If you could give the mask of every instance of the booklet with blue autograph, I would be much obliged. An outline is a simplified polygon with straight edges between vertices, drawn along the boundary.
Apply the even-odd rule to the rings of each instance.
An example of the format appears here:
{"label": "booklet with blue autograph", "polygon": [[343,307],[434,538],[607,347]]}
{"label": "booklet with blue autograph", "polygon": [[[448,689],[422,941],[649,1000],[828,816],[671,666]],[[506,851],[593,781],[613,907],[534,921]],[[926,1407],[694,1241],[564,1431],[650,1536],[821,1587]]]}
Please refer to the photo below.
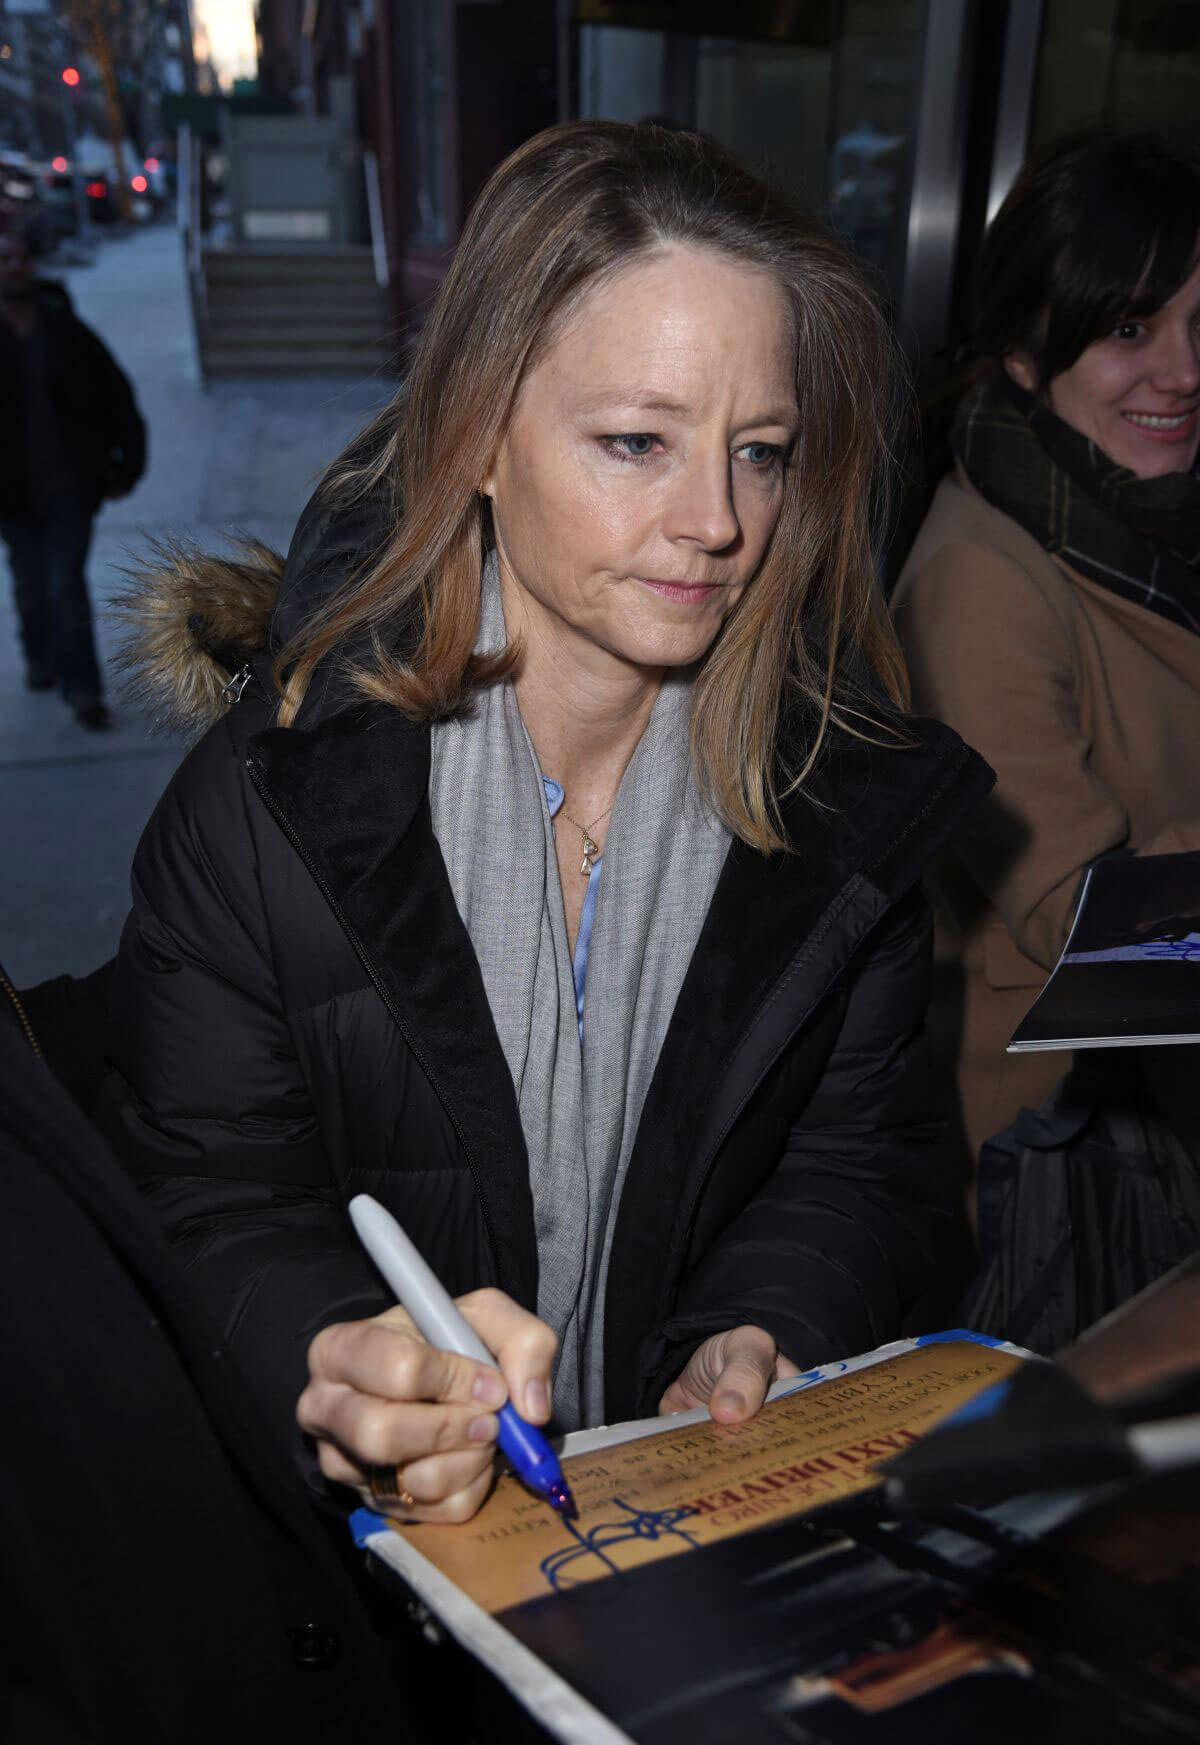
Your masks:
{"label": "booklet with blue autograph", "polygon": [[1087,871],[1068,942],[1044,989],[1008,1044],[1009,1052],[1200,1042],[1200,852],[1151,856],[1120,856],[1098,861]]}

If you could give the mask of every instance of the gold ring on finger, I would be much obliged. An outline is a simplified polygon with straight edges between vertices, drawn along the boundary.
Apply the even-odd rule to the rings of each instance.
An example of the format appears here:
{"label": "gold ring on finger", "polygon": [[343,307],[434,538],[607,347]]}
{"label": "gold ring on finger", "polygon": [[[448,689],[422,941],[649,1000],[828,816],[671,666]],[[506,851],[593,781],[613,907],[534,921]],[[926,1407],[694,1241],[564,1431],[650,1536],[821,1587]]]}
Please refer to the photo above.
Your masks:
{"label": "gold ring on finger", "polygon": [[374,1499],[383,1504],[397,1504],[409,1510],[416,1505],[416,1500],[401,1482],[401,1469],[397,1466],[370,1465],[367,1469],[368,1487]]}

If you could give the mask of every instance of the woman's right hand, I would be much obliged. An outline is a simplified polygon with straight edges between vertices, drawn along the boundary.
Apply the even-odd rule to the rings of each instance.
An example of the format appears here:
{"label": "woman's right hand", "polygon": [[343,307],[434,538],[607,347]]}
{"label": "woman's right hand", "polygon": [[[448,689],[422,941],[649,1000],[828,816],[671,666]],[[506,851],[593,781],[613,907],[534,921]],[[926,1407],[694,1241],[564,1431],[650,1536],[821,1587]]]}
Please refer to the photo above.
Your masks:
{"label": "woman's right hand", "polygon": [[[396,1307],[368,1320],[330,1325],[308,1347],[309,1381],[297,1404],[297,1421],[316,1441],[321,1471],[331,1481],[354,1487],[370,1507],[405,1520],[463,1522],[477,1511],[490,1489],[498,1423],[496,1411],[509,1397],[529,1423],[544,1424],[550,1416],[551,1371],[557,1340],[549,1328],[496,1289],[484,1289],[459,1298],[457,1306],[496,1357],[498,1370],[427,1344],[404,1309]],[[398,1468],[398,1486],[414,1499],[413,1506],[383,1502],[369,1489],[369,1467]]]}

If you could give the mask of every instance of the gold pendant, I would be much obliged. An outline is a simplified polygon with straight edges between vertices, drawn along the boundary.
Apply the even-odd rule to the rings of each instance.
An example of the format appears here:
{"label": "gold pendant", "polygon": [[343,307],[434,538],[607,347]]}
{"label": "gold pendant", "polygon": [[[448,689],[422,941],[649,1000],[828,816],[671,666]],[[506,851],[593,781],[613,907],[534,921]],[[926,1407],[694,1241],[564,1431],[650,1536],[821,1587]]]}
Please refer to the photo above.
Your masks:
{"label": "gold pendant", "polygon": [[580,875],[588,879],[593,869],[592,859],[598,851],[597,846],[585,829],[583,833],[582,861],[580,868]]}

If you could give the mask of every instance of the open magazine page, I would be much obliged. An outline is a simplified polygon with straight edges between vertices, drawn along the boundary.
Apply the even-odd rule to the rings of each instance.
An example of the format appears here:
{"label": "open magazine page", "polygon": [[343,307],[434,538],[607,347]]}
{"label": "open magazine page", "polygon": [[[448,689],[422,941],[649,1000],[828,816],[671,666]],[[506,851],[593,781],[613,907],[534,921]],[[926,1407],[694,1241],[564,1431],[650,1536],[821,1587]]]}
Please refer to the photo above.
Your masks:
{"label": "open magazine page", "polygon": [[1068,943],[1047,984],[1009,1044],[1009,1052],[1200,1042],[1200,852],[1146,857],[1129,856],[1100,861],[1088,871]]}

